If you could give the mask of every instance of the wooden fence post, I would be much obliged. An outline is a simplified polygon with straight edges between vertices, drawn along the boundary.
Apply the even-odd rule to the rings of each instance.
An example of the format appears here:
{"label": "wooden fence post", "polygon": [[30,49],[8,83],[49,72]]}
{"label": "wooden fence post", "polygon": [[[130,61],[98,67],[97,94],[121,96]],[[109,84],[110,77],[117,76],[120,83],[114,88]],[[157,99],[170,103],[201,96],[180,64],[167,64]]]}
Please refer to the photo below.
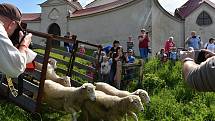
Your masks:
{"label": "wooden fence post", "polygon": [[45,51],[44,59],[42,69],[41,75],[42,75],[40,79],[39,89],[38,93],[37,100],[36,112],[39,112],[40,110],[41,105],[42,101],[43,93],[44,89],[44,85],[46,77],[47,68],[49,56],[51,49],[52,44],[51,46],[52,37],[51,37],[47,39],[47,43]]}

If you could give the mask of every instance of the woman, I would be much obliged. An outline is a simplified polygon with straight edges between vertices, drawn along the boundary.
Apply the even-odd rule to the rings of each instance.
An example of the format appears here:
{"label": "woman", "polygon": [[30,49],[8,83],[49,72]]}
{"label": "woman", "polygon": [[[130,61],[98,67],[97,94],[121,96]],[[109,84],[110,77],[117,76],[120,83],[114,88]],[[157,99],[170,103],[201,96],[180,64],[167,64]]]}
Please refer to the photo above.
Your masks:
{"label": "woman", "polygon": [[205,44],[204,48],[212,52],[215,52],[214,38],[210,38],[208,43]]}
{"label": "woman", "polygon": [[124,60],[123,56],[123,52],[122,47],[118,47],[117,46],[116,51],[117,52],[113,53],[112,63],[110,73],[110,80],[109,84],[113,85],[119,89],[120,89],[120,85],[121,81],[120,83],[121,77],[121,67],[120,69],[122,61]]}

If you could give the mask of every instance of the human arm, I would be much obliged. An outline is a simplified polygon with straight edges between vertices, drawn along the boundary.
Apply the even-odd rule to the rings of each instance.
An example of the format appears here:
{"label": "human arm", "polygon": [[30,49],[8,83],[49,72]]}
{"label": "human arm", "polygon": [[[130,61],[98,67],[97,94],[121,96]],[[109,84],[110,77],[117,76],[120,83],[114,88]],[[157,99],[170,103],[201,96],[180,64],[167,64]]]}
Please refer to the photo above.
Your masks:
{"label": "human arm", "polygon": [[214,76],[215,70],[215,58],[214,53],[207,51],[203,50],[201,51],[205,51],[206,54],[207,52],[206,56],[208,55],[209,58],[205,61],[203,62],[199,65],[194,62],[193,59],[192,59],[188,56],[182,60],[183,66],[183,74],[185,81],[187,84],[187,85],[196,90],[201,91],[215,91],[215,85],[214,81],[215,75]]}
{"label": "human arm", "polygon": [[17,77],[22,73],[23,73],[26,67],[26,63],[27,59],[26,54],[27,47],[28,47],[31,40],[31,34],[26,36],[26,37],[21,44],[20,48],[18,49],[14,46],[13,45],[10,39],[9,39],[7,34],[3,26],[1,24],[0,26],[0,50],[1,48],[0,55],[1,59],[0,60],[0,71],[7,75],[11,77]]}

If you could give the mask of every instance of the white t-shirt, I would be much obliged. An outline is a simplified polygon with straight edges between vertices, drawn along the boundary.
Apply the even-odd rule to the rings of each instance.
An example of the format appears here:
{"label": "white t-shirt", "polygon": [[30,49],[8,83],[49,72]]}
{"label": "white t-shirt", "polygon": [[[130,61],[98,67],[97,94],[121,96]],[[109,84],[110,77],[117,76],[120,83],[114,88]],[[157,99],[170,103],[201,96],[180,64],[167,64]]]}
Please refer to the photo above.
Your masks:
{"label": "white t-shirt", "polygon": [[211,43],[206,43],[204,47],[205,48],[208,50],[212,51],[210,52],[215,52],[215,47],[214,43],[210,44]]}
{"label": "white t-shirt", "polygon": [[26,64],[27,58],[25,53],[20,53],[20,51],[15,47],[13,45],[11,41],[8,37],[7,32],[6,33],[4,26],[3,28],[3,24],[0,20],[0,71],[5,74],[11,77],[17,77],[22,73],[23,73],[26,67]]}

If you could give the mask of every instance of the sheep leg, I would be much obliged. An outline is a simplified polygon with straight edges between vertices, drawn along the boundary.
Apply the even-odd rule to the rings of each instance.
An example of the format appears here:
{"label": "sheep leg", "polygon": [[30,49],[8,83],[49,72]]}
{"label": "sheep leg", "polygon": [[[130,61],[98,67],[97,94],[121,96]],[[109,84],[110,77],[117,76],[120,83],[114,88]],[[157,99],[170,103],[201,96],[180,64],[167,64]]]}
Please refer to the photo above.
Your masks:
{"label": "sheep leg", "polygon": [[125,121],[129,120],[127,118],[128,114],[126,112],[125,117]]}
{"label": "sheep leg", "polygon": [[77,113],[75,111],[72,113],[72,117],[73,121],[77,121]]}
{"label": "sheep leg", "polygon": [[137,115],[133,112],[129,112],[128,115],[132,117],[134,120],[134,121],[138,121],[138,119]]}

